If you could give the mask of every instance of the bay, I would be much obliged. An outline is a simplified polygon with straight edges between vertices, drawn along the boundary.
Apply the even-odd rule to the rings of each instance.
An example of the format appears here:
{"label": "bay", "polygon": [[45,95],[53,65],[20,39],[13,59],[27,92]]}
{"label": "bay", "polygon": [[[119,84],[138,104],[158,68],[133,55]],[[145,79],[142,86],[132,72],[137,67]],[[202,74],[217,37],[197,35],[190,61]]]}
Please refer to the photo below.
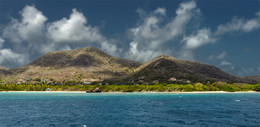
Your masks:
{"label": "bay", "polygon": [[260,93],[180,93],[176,94],[170,93],[72,93],[20,92],[0,92],[0,127],[28,127],[32,126],[43,127],[53,126],[86,127],[131,127],[135,126],[139,127],[160,127],[185,126],[200,127],[207,126],[214,127],[219,126],[223,127],[228,126],[245,126],[260,127]]}

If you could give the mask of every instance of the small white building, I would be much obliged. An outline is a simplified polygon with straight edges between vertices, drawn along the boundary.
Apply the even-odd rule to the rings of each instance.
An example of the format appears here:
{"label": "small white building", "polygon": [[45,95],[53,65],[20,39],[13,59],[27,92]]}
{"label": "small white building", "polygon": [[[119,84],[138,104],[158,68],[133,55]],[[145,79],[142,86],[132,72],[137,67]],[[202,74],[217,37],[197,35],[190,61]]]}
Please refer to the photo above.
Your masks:
{"label": "small white building", "polygon": [[176,81],[178,80],[174,77],[172,77],[168,79],[170,80],[168,81]]}
{"label": "small white building", "polygon": [[92,82],[88,82],[87,80],[85,80],[82,82],[86,85],[90,84]]}

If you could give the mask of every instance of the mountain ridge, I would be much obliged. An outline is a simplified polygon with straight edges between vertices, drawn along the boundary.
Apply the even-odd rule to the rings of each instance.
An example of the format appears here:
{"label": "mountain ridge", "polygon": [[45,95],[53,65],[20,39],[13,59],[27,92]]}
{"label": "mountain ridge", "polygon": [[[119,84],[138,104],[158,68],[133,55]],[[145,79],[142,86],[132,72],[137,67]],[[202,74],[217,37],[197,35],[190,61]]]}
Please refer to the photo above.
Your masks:
{"label": "mountain ridge", "polygon": [[7,74],[5,71],[6,78],[9,82],[13,81],[17,82],[19,80],[34,79],[39,78],[44,80],[47,79],[51,79],[56,81],[73,80],[77,80],[81,81],[85,79],[86,80],[90,80],[101,81],[107,78],[111,78],[125,75],[128,73],[127,68],[136,68],[142,64],[139,62],[133,61],[112,56],[96,48],[92,47],[86,47],[84,48],[52,52],[47,53],[34,60],[26,65],[25,66],[13,69],[9,69]]}
{"label": "mountain ridge", "polygon": [[112,56],[94,47],[85,47],[83,48],[51,52],[45,54],[36,59],[22,67],[17,68],[13,69],[0,68],[0,76],[5,78],[9,82],[16,82],[21,79],[32,79],[39,78],[43,80],[47,79],[51,79],[56,81],[75,80],[88,80],[101,82],[105,80],[111,81],[112,80],[118,80],[123,83],[152,83],[155,81],[166,83],[171,79],[175,79],[179,81],[190,82],[213,82],[217,81],[234,82],[240,82],[251,83],[260,82],[258,77],[240,77],[232,75],[223,71],[215,66],[198,62],[186,60],[178,59],[168,55],[161,55],[154,58],[154,59],[143,64],[139,62],[135,61]]}
{"label": "mountain ridge", "polygon": [[223,71],[215,66],[198,62],[185,60],[177,59],[173,57],[166,55],[161,55],[144,64],[137,68],[133,74],[126,79],[128,79],[135,82],[145,82],[149,83],[154,82],[162,82],[160,83],[170,82],[169,80],[173,79],[178,81],[187,82],[205,82],[203,83],[219,81],[232,82],[238,82],[253,83],[257,82],[253,79],[244,78],[232,75]]}

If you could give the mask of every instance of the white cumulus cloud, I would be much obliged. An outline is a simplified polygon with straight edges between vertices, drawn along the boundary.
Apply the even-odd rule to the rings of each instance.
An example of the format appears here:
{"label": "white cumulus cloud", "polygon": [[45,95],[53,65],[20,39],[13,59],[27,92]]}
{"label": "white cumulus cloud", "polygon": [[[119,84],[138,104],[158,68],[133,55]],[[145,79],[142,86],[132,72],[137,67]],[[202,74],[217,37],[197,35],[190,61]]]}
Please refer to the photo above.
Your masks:
{"label": "white cumulus cloud", "polygon": [[104,38],[99,32],[98,28],[94,27],[90,26],[92,25],[87,24],[87,20],[85,16],[81,13],[79,12],[75,9],[73,9],[69,19],[65,18],[62,19],[49,24],[48,28],[48,34],[50,38],[59,43],[62,42],[66,42],[73,43],[77,42],[84,43],[99,42],[104,40]]}
{"label": "white cumulus cloud", "polygon": [[33,6],[25,6],[23,10],[20,13],[22,17],[22,20],[20,21],[16,19],[13,19],[11,23],[6,27],[4,28],[3,33],[3,37],[9,39],[11,42],[16,43],[21,43],[25,41],[29,42],[30,43],[35,43],[39,42],[39,40],[43,38],[44,34],[44,26],[47,19],[44,15]]}
{"label": "white cumulus cloud", "polygon": [[118,48],[117,45],[110,43],[106,41],[102,42],[101,43],[101,48],[108,53],[114,56],[120,56],[120,54],[119,54],[121,51],[122,50]]}
{"label": "white cumulus cloud", "polygon": [[12,66],[22,65],[26,63],[27,61],[27,57],[25,55],[13,52],[11,49],[0,49],[0,63],[1,65]]}
{"label": "white cumulus cloud", "polygon": [[194,1],[190,1],[188,2],[184,2],[180,4],[176,11],[176,15],[173,19],[166,23],[167,24],[161,25],[161,24],[164,19],[166,15],[166,10],[163,8],[158,8],[150,14],[146,15],[144,15],[144,11],[140,9],[138,11],[140,15],[141,13],[142,20],[141,24],[137,25],[138,26],[129,30],[131,34],[132,41],[130,43],[130,47],[129,51],[126,56],[126,57],[137,60],[144,61],[150,60],[150,59],[162,54],[166,54],[170,52],[174,49],[171,49],[161,50],[164,43],[171,41],[169,40],[173,40],[184,33],[186,26],[190,21],[195,14],[199,13],[199,10],[195,8],[197,7],[196,3]]}
{"label": "white cumulus cloud", "polygon": [[236,17],[232,19],[232,21],[222,25],[219,25],[216,32],[215,33],[216,35],[220,35],[233,32],[240,32],[238,31],[245,32],[250,32],[254,30],[256,30],[260,28],[260,11],[258,12],[257,12],[255,17],[251,19],[246,20],[242,18],[238,18]]}
{"label": "white cumulus cloud", "polygon": [[199,30],[197,33],[183,38],[182,42],[185,43],[185,48],[190,49],[195,49],[199,47],[208,43],[213,43],[217,40],[211,37],[211,31],[208,29],[204,28],[204,29]]}
{"label": "white cumulus cloud", "polygon": [[167,51],[156,50],[150,49],[138,49],[138,42],[131,42],[130,45],[130,50],[127,55],[128,55],[132,58],[139,61],[147,61],[151,60],[151,59],[163,54],[168,54],[166,53],[170,51],[165,50]]}
{"label": "white cumulus cloud", "polygon": [[[109,53],[113,54],[119,54],[116,52],[120,51],[114,43],[108,41],[100,32],[99,29],[88,24],[87,19],[83,14],[79,12],[75,9],[73,9],[71,15],[67,18],[63,18],[59,20],[52,22],[47,22],[47,17],[40,11],[34,6],[26,5],[20,12],[21,18],[19,19],[13,18],[7,26],[3,28],[2,37],[4,39],[0,38],[1,62],[0,63],[1,65],[5,65],[10,64],[13,59],[14,65],[21,65],[30,62],[32,57],[43,55],[41,54],[52,51],[73,49],[70,47],[84,47],[95,43],[98,46]],[[4,40],[10,42],[9,49],[1,49],[3,45]],[[163,13],[163,9],[157,13]],[[27,55],[29,57],[23,57]]]}
{"label": "white cumulus cloud", "polygon": [[202,28],[204,29],[200,29],[194,34],[192,34],[188,36],[184,36],[181,42],[183,44],[184,44],[183,46],[178,53],[178,57],[183,59],[194,60],[195,58],[194,51],[199,47],[207,44],[214,43],[216,40],[216,38],[212,36],[211,30],[206,28]]}

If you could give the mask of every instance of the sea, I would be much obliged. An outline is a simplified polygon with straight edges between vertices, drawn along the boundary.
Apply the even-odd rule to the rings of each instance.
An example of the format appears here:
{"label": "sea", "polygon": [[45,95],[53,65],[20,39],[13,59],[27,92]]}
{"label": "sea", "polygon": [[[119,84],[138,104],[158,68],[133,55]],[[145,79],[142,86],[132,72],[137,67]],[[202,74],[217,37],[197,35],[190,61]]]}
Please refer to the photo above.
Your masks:
{"label": "sea", "polygon": [[83,127],[260,127],[260,93],[75,93],[71,92],[67,93],[61,92],[57,92],[53,93],[49,92],[0,92],[0,127]]}

